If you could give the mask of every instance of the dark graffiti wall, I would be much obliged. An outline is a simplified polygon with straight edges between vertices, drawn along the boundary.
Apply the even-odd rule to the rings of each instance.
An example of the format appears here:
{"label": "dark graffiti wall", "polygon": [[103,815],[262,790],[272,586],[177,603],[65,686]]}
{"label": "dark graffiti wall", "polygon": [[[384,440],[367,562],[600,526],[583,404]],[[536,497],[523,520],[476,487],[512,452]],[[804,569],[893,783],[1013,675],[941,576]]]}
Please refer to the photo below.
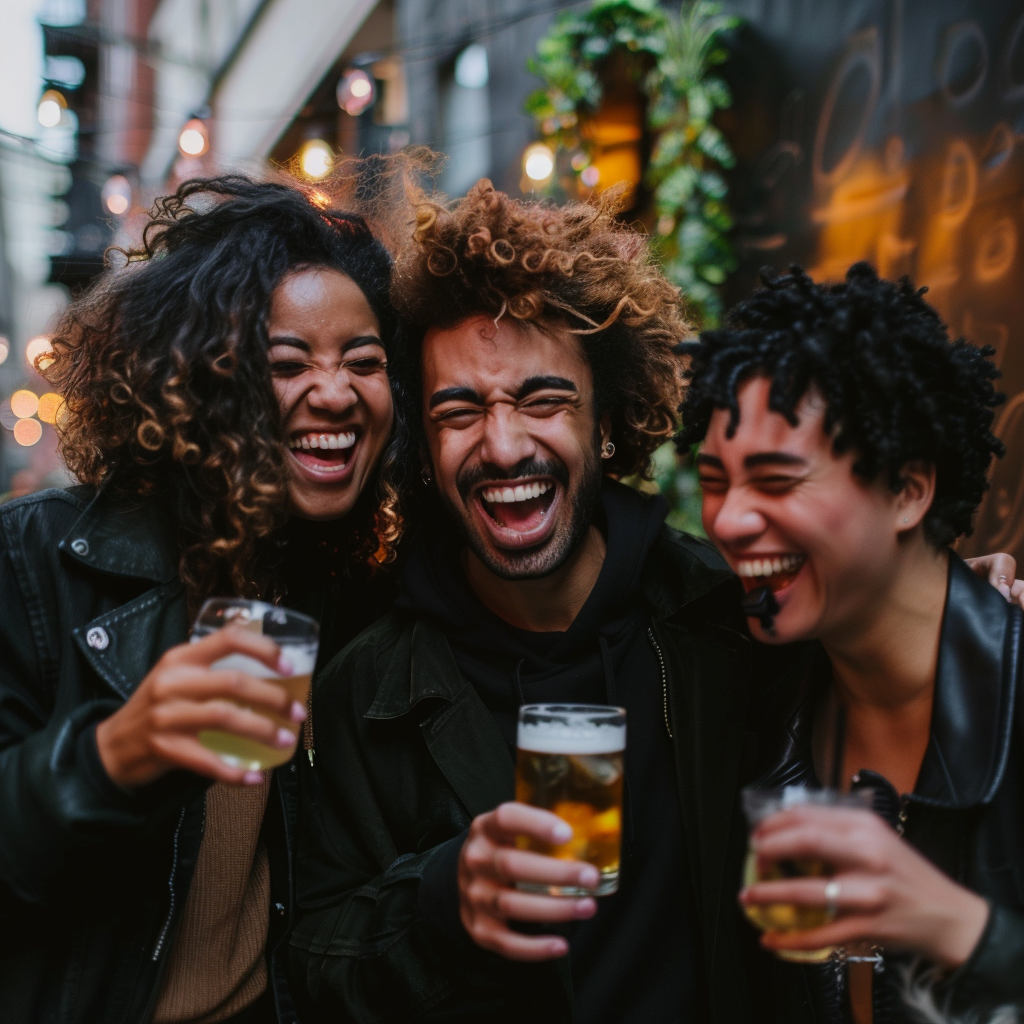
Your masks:
{"label": "dark graffiti wall", "polygon": [[733,0],[725,6],[747,20],[726,70],[736,101],[723,124],[740,160],[732,184],[742,268],[731,284],[730,301],[751,290],[759,267],[801,263],[818,279],[840,279],[850,263],[867,258],[887,277],[909,274],[945,318],[952,333],[995,348],[1007,397],[996,426],[1009,451],[992,475],[992,487],[964,551],[1008,549],[1024,564],[1024,121],[1024,0]]}

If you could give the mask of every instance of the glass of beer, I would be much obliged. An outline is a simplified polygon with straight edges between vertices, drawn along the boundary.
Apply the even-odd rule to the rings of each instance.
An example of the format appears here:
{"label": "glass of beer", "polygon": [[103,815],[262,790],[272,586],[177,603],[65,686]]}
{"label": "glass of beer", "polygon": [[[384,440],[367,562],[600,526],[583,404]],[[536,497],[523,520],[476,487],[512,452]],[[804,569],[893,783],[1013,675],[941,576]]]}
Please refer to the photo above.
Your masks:
{"label": "glass of beer", "polygon": [[616,891],[619,883],[626,712],[622,708],[597,705],[538,704],[521,706],[519,713],[517,747],[516,800],[552,812],[571,826],[574,836],[566,843],[553,845],[520,835],[516,847],[562,859],[580,860],[594,865],[601,874],[596,891],[574,886],[554,886],[519,882],[518,889],[545,894],[572,896],[605,895]]}
{"label": "glass of beer", "polygon": [[[213,663],[210,667],[216,670],[236,670],[261,679],[271,680],[287,690],[292,700],[307,704],[311,677],[318,652],[318,623],[301,613],[253,600],[228,598],[212,598],[204,603],[192,630],[191,641],[196,641],[224,627],[246,630],[271,637],[292,667],[292,675],[282,677],[260,661],[243,654],[232,654]],[[198,733],[199,742],[215,752],[228,766],[257,770],[279,766],[291,758],[293,750],[266,746],[254,740],[223,731],[209,730]],[[295,721],[258,711],[279,726],[295,730]]]}
{"label": "glass of beer", "polygon": [[[791,786],[779,789],[763,789],[747,788],[741,793],[751,832],[762,822],[776,813],[803,805],[811,805],[871,809],[873,797],[871,789],[856,790],[846,793],[830,789],[814,789],[802,786]],[[823,926],[830,923],[826,908],[822,906],[802,906],[781,903],[758,905],[745,905],[744,910],[749,920],[762,931],[793,933]],[[833,877],[833,866],[817,859],[800,859],[777,861],[760,861],[752,846],[748,846],[743,882],[744,888],[760,881],[773,881],[796,877]],[[787,950],[775,952],[780,959],[799,963],[819,963],[828,960],[834,951],[834,946],[808,951]]]}

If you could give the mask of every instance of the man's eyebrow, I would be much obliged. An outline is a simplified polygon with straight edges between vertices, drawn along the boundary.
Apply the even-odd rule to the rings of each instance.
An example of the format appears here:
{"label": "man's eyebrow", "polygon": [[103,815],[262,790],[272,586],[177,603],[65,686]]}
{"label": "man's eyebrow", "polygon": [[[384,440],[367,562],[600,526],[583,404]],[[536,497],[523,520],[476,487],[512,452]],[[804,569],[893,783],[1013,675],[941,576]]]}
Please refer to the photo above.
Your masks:
{"label": "man's eyebrow", "polygon": [[699,453],[695,459],[697,466],[704,466],[716,469],[724,469],[724,465],[721,459],[714,455]]}
{"label": "man's eyebrow", "polygon": [[514,397],[518,401],[539,390],[557,390],[577,392],[578,388],[574,382],[565,378],[549,375],[528,377],[515,392]]}
{"label": "man's eyebrow", "polygon": [[744,468],[751,469],[767,465],[790,466],[807,466],[805,458],[789,453],[776,451],[751,454],[744,458]]}
{"label": "man's eyebrow", "polygon": [[463,401],[478,405],[484,405],[484,398],[468,386],[455,386],[436,391],[431,397],[427,407],[432,410],[437,406],[449,401]]}

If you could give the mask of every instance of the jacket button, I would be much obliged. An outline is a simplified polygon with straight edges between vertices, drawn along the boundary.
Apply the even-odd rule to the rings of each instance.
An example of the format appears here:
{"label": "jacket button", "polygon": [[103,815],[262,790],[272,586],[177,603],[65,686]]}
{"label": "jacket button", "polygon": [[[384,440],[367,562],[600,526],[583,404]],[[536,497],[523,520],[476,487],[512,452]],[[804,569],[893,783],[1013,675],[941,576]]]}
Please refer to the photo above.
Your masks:
{"label": "jacket button", "polygon": [[280,916],[284,916],[286,909],[284,904],[278,902],[274,904],[274,906],[276,911]]}
{"label": "jacket button", "polygon": [[109,644],[109,636],[105,629],[101,627],[93,627],[86,633],[86,641],[88,646],[101,651],[107,648]]}
{"label": "jacket button", "polygon": [[87,555],[89,551],[89,543],[83,538],[79,538],[72,541],[70,546],[72,551],[78,555],[83,556]]}

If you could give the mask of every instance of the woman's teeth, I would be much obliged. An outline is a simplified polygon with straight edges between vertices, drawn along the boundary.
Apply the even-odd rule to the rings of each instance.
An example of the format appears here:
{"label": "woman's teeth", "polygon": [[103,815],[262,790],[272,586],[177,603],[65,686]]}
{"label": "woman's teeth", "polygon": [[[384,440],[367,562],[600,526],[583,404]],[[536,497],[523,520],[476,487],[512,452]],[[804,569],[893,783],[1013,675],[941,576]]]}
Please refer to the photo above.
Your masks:
{"label": "woman's teeth", "polygon": [[288,442],[289,449],[345,449],[353,447],[356,441],[356,432],[343,432],[345,433],[329,434],[323,433],[319,434],[311,433],[291,438]]}
{"label": "woman's teeth", "polygon": [[486,489],[482,493],[483,499],[489,503],[509,503],[520,502],[535,499],[550,490],[553,484],[536,482],[535,483],[510,487]]}
{"label": "woman's teeth", "polygon": [[737,574],[742,577],[764,577],[783,572],[791,572],[798,568],[804,560],[804,555],[783,555],[768,559],[756,559],[743,561],[737,564]]}

